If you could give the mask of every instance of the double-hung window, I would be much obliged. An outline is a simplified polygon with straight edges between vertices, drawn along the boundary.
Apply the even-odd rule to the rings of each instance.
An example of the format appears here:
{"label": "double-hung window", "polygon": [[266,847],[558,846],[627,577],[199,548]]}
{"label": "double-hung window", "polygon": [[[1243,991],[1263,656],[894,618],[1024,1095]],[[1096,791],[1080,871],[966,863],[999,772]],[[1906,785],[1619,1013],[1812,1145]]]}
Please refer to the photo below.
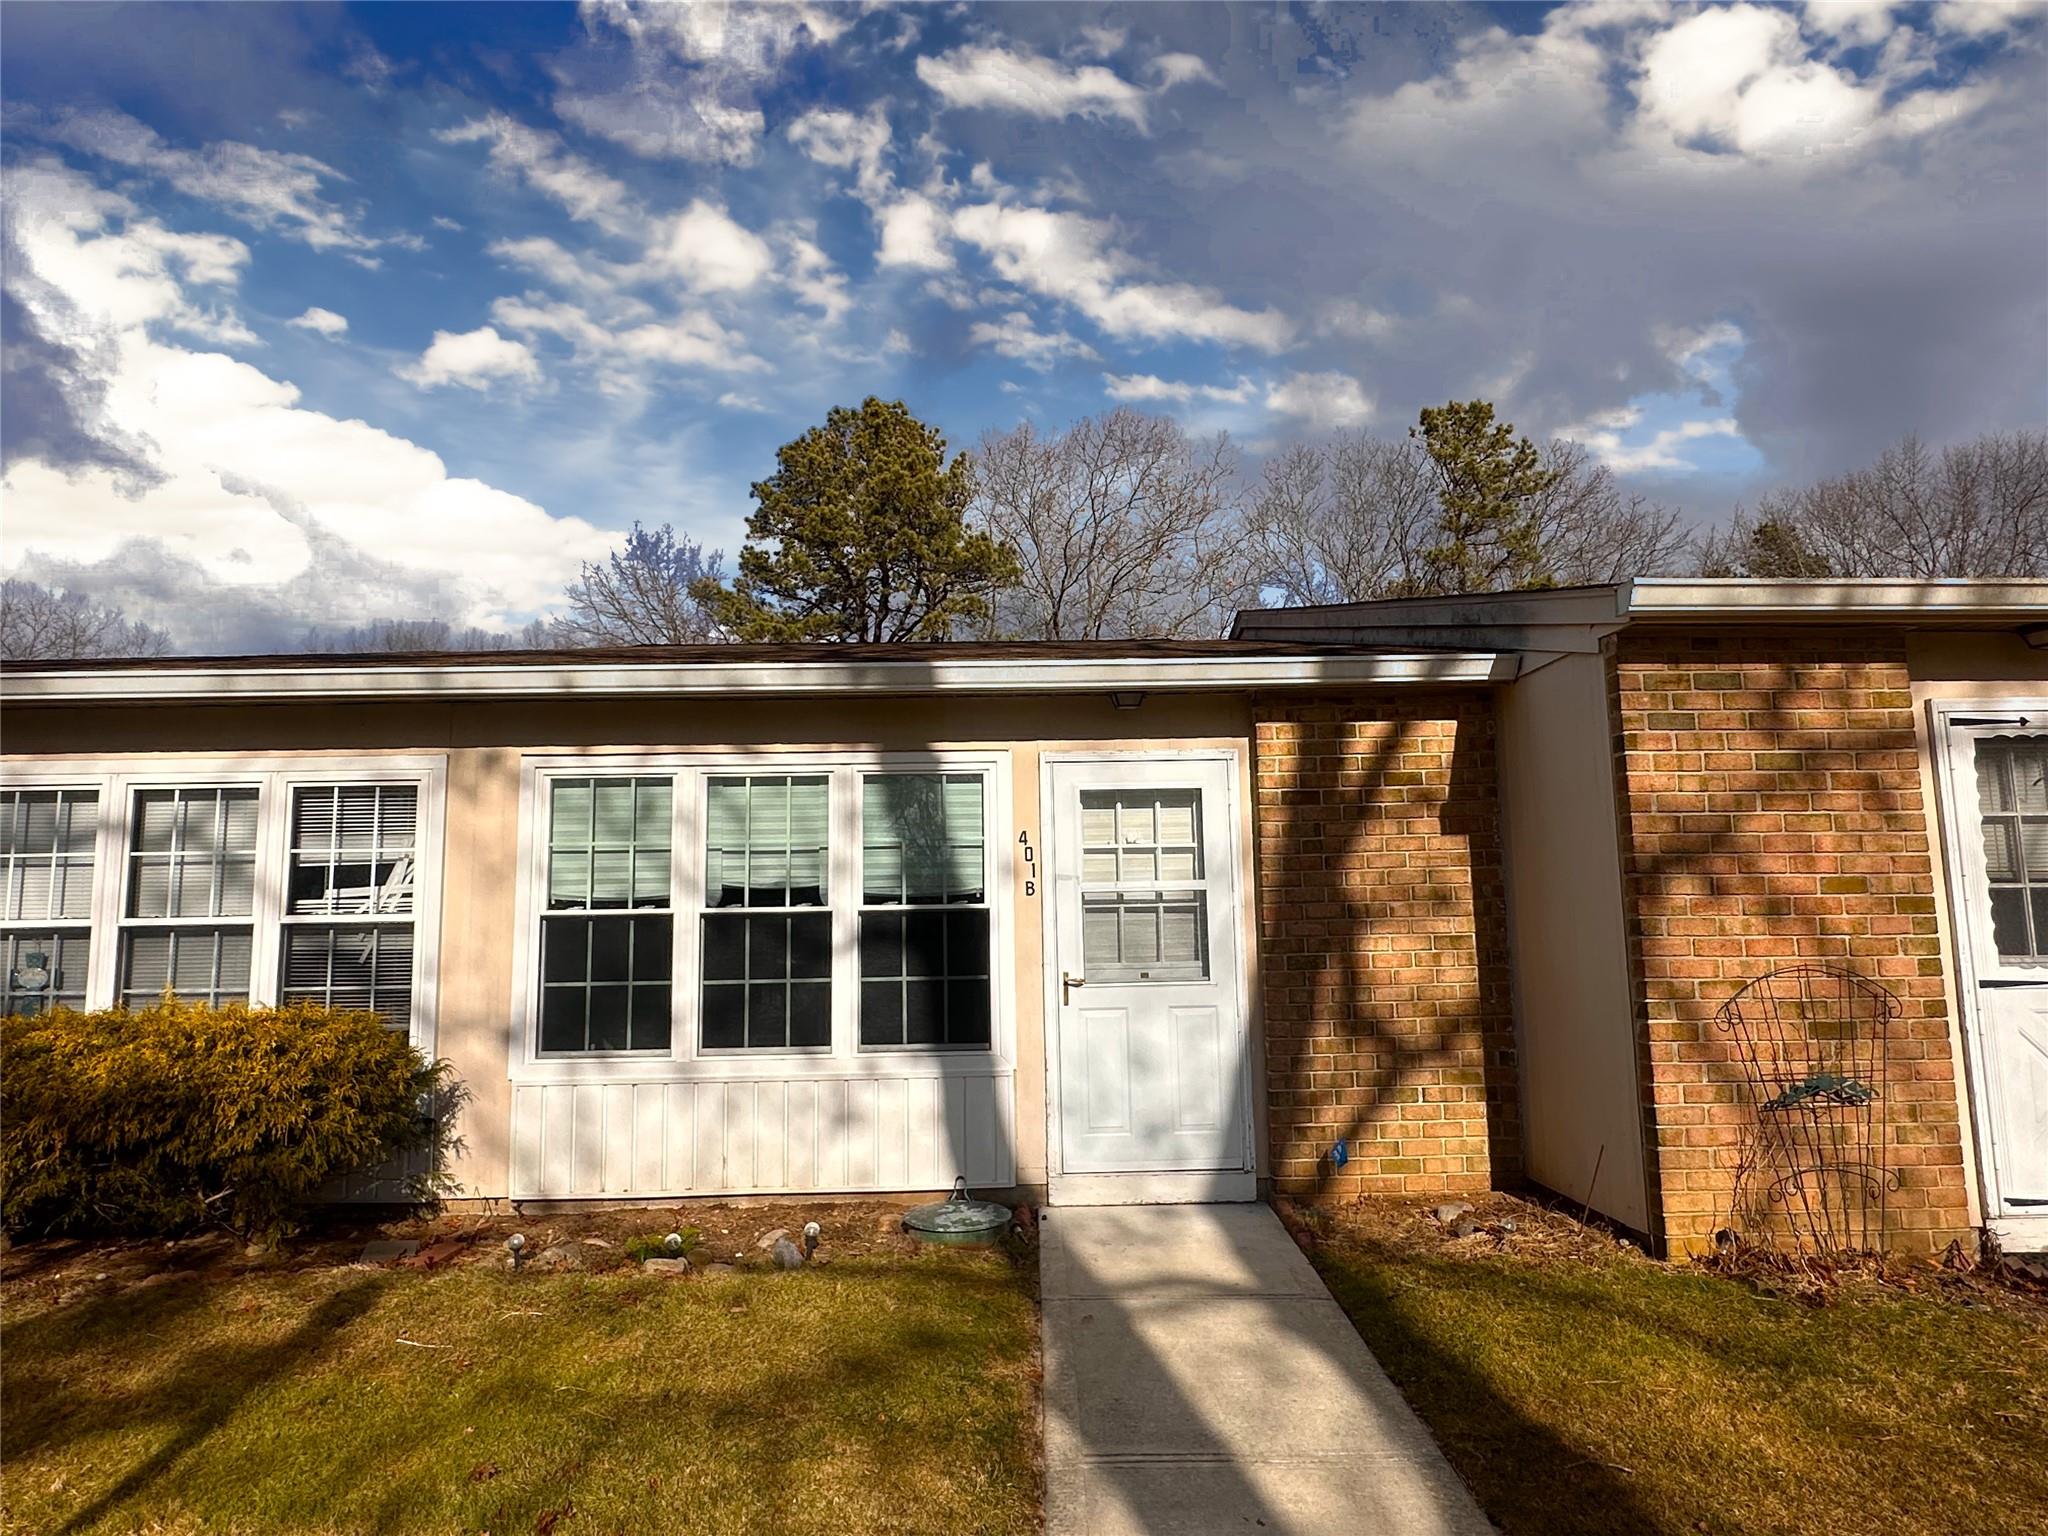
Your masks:
{"label": "double-hung window", "polygon": [[674,937],[672,895],[673,785],[667,777],[588,777],[551,780],[546,906],[541,928],[540,1048],[543,1054],[666,1050],[670,1047]]}
{"label": "double-hung window", "polygon": [[117,987],[118,1000],[130,1006],[147,1006],[169,990],[184,1000],[213,1004],[249,998],[252,968],[260,791],[254,786],[137,789],[129,822],[127,900],[124,910]]}
{"label": "double-hung window", "polygon": [[991,1040],[990,919],[984,841],[983,777],[978,773],[870,773],[861,778],[862,886],[859,921],[860,991],[860,1042],[863,1047],[944,1046],[988,1047]]}
{"label": "double-hung window", "polygon": [[0,978],[0,1015],[35,1015],[59,1006],[82,1008],[85,1004],[90,953],[94,871],[100,793],[95,789],[10,790],[0,791],[0,947],[6,970]]}
{"label": "double-hung window", "polygon": [[410,783],[301,786],[293,790],[285,909],[282,919],[282,998],[311,1000],[340,1008],[376,1011],[397,1027],[411,1026],[415,948],[414,899],[418,829],[418,788]]}
{"label": "double-hung window", "polygon": [[706,839],[701,926],[701,1048],[707,1052],[747,1049],[813,1050],[831,1047],[832,914],[828,911],[830,779],[821,774],[713,775],[706,788]]}

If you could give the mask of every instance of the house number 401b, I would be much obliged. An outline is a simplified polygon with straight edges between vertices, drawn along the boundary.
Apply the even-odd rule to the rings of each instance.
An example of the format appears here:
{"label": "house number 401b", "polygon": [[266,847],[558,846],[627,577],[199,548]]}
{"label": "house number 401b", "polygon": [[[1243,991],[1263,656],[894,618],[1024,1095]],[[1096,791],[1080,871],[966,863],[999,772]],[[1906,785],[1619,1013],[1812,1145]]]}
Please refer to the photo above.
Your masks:
{"label": "house number 401b", "polygon": [[1037,895],[1037,881],[1035,877],[1035,853],[1030,843],[1028,831],[1020,831],[1018,838],[1026,871],[1023,894],[1028,898]]}

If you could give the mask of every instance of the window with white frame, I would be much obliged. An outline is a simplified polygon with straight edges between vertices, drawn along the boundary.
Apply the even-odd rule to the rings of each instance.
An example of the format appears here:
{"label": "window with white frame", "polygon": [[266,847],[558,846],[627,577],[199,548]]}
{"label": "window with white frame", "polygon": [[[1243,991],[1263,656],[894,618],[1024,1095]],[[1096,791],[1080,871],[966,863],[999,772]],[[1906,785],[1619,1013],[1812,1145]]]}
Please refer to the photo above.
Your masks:
{"label": "window with white frame", "polygon": [[301,785],[292,790],[285,910],[282,916],[280,998],[317,1001],[332,1007],[376,1011],[396,1027],[411,1026],[415,953],[414,896],[418,831],[418,787],[412,784]]}
{"label": "window with white frame", "polygon": [[97,789],[0,790],[0,948],[6,969],[0,977],[0,1015],[35,1015],[60,1006],[82,1009],[86,1002],[99,804]]}
{"label": "window with white frame", "polygon": [[215,776],[197,769],[129,771],[113,765],[47,785],[10,769],[0,807],[0,1011],[17,1014],[71,1007],[148,1006],[166,995],[211,1004],[308,998],[340,1007],[374,1010],[395,1026],[418,1034],[419,969],[431,959],[418,905],[427,786],[439,781],[429,759],[393,759],[353,780],[330,758],[317,767],[241,762]]}
{"label": "window with white frame", "polygon": [[991,940],[986,867],[983,778],[979,773],[875,772],[862,777],[861,818],[862,865],[859,925],[860,1007],[859,1039],[862,1047],[988,1047],[991,1041]]}
{"label": "window with white frame", "polygon": [[543,1054],[668,1050],[670,1043],[674,951],[672,891],[673,784],[665,777],[578,777],[551,780],[545,909],[541,923],[539,1046]]}
{"label": "window with white frame", "polygon": [[566,758],[537,766],[530,1026],[535,1062],[636,1052],[736,1065],[760,1055],[849,1056],[861,1052],[995,1050],[994,853],[987,766],[798,759],[656,770],[659,760],[629,759],[609,778]]}
{"label": "window with white frame", "polygon": [[254,936],[259,790],[256,786],[138,789],[129,822],[127,897],[124,910],[117,984],[117,999],[131,1006],[146,1006],[168,991],[185,1000],[212,1004],[249,998]]}
{"label": "window with white frame", "polygon": [[701,1047],[704,1051],[828,1049],[832,1042],[832,918],[828,908],[830,779],[823,774],[713,775],[706,785],[706,832],[701,923]]}

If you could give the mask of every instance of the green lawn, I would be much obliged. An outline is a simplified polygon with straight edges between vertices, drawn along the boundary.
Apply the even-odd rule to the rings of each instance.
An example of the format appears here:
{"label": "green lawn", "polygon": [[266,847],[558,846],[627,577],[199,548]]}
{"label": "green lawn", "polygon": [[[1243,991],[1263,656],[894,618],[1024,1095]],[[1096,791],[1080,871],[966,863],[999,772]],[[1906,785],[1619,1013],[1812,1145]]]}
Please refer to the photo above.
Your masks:
{"label": "green lawn", "polygon": [[1545,1226],[1570,1225],[1518,1204],[1518,1234],[1501,1247],[1486,1235],[1451,1243],[1418,1218],[1350,1213],[1326,1222],[1314,1258],[1334,1293],[1494,1519],[1509,1533],[1823,1533],[1830,1535],[2048,1530],[2048,1306],[1979,1286],[1963,1297],[1865,1288],[1824,1307],[1760,1294],[1743,1283],[1619,1254],[1611,1241],[1545,1242]]}
{"label": "green lawn", "polygon": [[88,1286],[60,1302],[49,1288],[9,1284],[0,1298],[5,1473],[0,1525],[9,1531],[455,1532],[770,1531],[1028,1532],[1038,1529],[1035,1316],[1028,1270],[995,1253],[935,1252],[911,1257],[848,1259],[793,1275],[744,1272],[720,1279],[334,1269]]}

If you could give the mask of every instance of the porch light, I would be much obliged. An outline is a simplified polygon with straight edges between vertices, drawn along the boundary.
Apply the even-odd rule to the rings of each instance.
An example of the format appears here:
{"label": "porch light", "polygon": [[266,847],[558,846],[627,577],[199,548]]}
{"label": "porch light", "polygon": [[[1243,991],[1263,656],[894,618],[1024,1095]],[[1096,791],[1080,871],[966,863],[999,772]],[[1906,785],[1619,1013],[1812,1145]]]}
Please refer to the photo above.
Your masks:
{"label": "porch light", "polygon": [[1147,696],[1144,691],[1113,691],[1108,695],[1114,708],[1120,710],[1133,710],[1139,708],[1144,702]]}

